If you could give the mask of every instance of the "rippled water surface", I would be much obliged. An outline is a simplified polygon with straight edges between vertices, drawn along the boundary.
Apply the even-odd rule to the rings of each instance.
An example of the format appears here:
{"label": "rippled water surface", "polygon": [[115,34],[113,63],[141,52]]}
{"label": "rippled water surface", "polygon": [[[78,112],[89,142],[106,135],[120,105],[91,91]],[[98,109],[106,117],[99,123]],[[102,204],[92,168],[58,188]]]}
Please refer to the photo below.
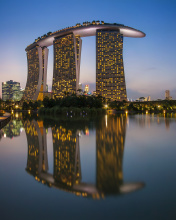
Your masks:
{"label": "rippled water surface", "polygon": [[16,114],[7,126],[0,130],[0,216],[1,220],[10,219],[105,219],[142,219],[176,219],[176,117],[174,114],[168,115],[121,115],[115,116],[107,115],[93,119],[87,118],[76,119],[74,118],[40,119],[36,117],[26,117]]}

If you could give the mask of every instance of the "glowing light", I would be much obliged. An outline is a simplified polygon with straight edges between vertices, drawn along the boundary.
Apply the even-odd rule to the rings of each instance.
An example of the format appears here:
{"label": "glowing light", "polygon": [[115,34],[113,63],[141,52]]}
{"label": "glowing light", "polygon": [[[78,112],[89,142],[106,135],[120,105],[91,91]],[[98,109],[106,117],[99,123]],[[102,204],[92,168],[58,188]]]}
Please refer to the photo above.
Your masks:
{"label": "glowing light", "polygon": [[108,106],[107,103],[106,105],[105,103],[104,108],[106,108],[107,110]]}
{"label": "glowing light", "polygon": [[89,129],[87,127],[86,131],[86,135],[89,136]]}
{"label": "glowing light", "polygon": [[4,133],[4,138],[6,138],[6,133]]}
{"label": "glowing light", "polygon": [[28,111],[29,115],[31,112],[29,109]]}
{"label": "glowing light", "polygon": [[128,114],[128,111],[126,109],[125,113]]}
{"label": "glowing light", "polygon": [[164,115],[166,112],[166,110],[163,110]]}
{"label": "glowing light", "polygon": [[146,114],[148,114],[148,110],[146,110]]}
{"label": "glowing light", "polygon": [[107,115],[105,115],[105,120],[106,126],[107,128]]}

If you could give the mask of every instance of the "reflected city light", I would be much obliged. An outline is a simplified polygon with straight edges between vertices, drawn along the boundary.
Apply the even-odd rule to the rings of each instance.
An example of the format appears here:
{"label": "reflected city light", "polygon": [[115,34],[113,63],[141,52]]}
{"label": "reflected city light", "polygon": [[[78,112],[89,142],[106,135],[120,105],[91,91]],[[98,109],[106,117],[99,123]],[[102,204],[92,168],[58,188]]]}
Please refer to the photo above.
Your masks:
{"label": "reflected city light", "polygon": [[78,196],[86,197],[90,197],[94,199],[99,199],[104,198],[109,195],[116,195],[131,192],[144,187],[144,184],[139,182],[134,184],[125,184],[123,178],[123,172],[122,163],[123,159],[125,138],[127,119],[125,116],[117,117],[113,117],[109,116],[107,121],[107,115],[105,115],[105,120],[101,119],[97,119],[96,138],[96,184],[91,184],[82,182],[82,178],[81,165],[79,139],[81,135],[81,130],[85,135],[89,135],[89,122],[86,122],[83,127],[80,123],[76,123],[72,126],[68,123],[63,123],[58,126],[52,126],[53,148],[53,157],[54,166],[53,174],[49,173],[48,168],[47,139],[46,130],[43,125],[43,121],[23,121],[26,134],[28,143],[28,154],[26,171],[34,177],[36,181],[48,186],[57,188],[64,191],[73,193]]}
{"label": "reflected city light", "polygon": [[105,120],[106,126],[107,128],[107,115],[105,115]]}
{"label": "reflected city light", "polygon": [[86,128],[85,132],[88,137],[89,135],[89,130],[90,129]]}

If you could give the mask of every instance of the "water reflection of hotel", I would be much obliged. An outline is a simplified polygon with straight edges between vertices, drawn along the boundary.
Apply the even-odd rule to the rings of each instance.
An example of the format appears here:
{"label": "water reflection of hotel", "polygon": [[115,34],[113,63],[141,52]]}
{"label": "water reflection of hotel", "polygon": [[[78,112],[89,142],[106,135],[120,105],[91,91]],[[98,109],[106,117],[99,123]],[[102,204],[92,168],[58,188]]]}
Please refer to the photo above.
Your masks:
{"label": "water reflection of hotel", "polygon": [[66,186],[70,187],[74,185],[79,183],[81,178],[80,162],[79,141],[79,135],[78,131],[75,132],[69,129],[63,128],[65,127],[60,126],[59,128],[52,128],[53,139],[54,159],[54,178],[56,181],[61,183]]}
{"label": "water reflection of hotel", "polygon": [[[30,174],[34,176],[36,180],[48,185],[62,190],[71,192],[77,195],[88,196],[95,198],[99,198],[111,194],[118,194],[131,192],[143,187],[144,183],[135,183],[123,184],[123,172],[122,167],[124,147],[126,128],[126,117],[109,118],[105,117],[105,120],[98,120],[96,132],[96,168],[97,166],[96,175],[96,185],[93,184],[81,182],[81,171],[79,137],[79,132],[75,124],[75,129],[69,127],[69,124],[52,127],[52,128],[54,159],[54,170],[53,174],[48,173],[47,147],[46,144],[46,130],[43,126],[42,122],[31,121],[24,121],[24,127],[26,132],[28,144],[28,157],[26,171]],[[85,127],[86,133],[88,128],[89,127]]]}
{"label": "water reflection of hotel", "polygon": [[42,172],[44,172],[48,170],[47,152],[46,139],[46,130],[43,126],[43,123],[41,122],[36,122],[34,119],[32,122],[28,121],[24,121],[24,126],[26,133],[28,145],[28,155],[27,166],[26,170],[32,174],[34,175],[38,175]]}
{"label": "water reflection of hotel", "polygon": [[122,185],[123,181],[123,172],[122,167],[124,147],[125,140],[126,126],[126,117],[116,117],[118,118],[112,117],[109,121],[106,117],[105,115],[105,120],[101,120],[99,125],[97,126],[101,129],[96,129],[96,140],[97,162],[97,187],[98,189],[107,193],[115,193],[119,192],[119,187]]}

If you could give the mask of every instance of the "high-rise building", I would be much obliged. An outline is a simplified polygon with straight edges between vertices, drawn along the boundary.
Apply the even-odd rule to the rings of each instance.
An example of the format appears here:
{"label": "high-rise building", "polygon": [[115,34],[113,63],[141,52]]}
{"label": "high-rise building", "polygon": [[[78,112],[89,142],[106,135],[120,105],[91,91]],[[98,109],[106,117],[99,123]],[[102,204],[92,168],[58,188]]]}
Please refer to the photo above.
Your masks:
{"label": "high-rise building", "polygon": [[82,83],[79,83],[78,89],[81,90],[82,90]]}
{"label": "high-rise building", "polygon": [[85,93],[88,93],[89,91],[89,85],[85,85]]}
{"label": "high-rise building", "polygon": [[165,93],[165,98],[168,99],[170,95],[170,90],[166,90]]}
{"label": "high-rise building", "polygon": [[54,63],[53,84],[52,89],[53,95],[57,98],[61,98],[65,96],[63,95],[70,94],[75,94],[78,89],[79,85],[79,80],[80,60],[81,42],[82,42],[79,36],[75,36],[74,34],[69,34],[69,35],[62,37],[56,38],[53,43],[54,45]]}
{"label": "high-rise building", "polygon": [[165,93],[165,99],[168,100],[172,100],[172,97],[170,95],[170,90],[166,90]]}
{"label": "high-rise building", "polygon": [[2,82],[2,100],[4,101],[9,100],[16,101],[20,101],[23,95],[23,91],[20,87],[20,83],[18,82],[16,82],[12,80],[4,82]]}
{"label": "high-rise building", "polygon": [[123,62],[123,58],[122,54],[123,48],[123,36],[119,31],[115,30],[97,30],[96,37],[96,94],[99,95],[103,96],[104,98],[109,99],[112,101],[116,100],[118,101],[127,100],[125,80]]}
{"label": "high-rise building", "polygon": [[83,83],[79,83],[77,93],[77,95],[83,95],[82,84]]}
{"label": "high-rise building", "polygon": [[92,95],[93,94],[95,97],[96,95],[96,91],[93,91]]}
{"label": "high-rise building", "polygon": [[27,51],[28,69],[28,76],[25,90],[23,98],[25,100],[37,100],[40,92],[46,92],[46,77],[47,71],[48,53],[48,49],[45,47],[41,47],[37,46]]}

